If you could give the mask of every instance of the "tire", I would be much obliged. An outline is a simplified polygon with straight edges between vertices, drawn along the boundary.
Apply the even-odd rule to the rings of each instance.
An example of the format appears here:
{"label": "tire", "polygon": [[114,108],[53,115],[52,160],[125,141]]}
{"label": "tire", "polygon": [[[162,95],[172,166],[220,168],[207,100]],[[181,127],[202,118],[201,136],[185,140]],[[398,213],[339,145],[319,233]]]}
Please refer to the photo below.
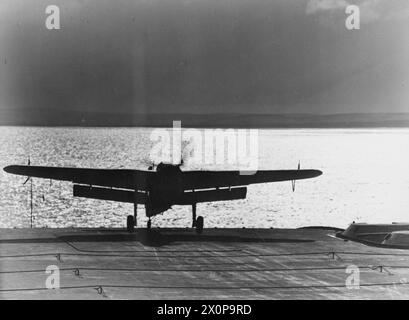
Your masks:
{"label": "tire", "polygon": [[148,220],[147,225],[147,229],[151,229],[151,220]]}
{"label": "tire", "polygon": [[195,223],[196,229],[196,233],[201,234],[203,231],[204,222],[204,218],[201,216],[199,216],[196,220],[196,225]]}
{"label": "tire", "polygon": [[134,217],[132,215],[128,215],[127,218],[127,228],[128,232],[132,233],[134,230]]}

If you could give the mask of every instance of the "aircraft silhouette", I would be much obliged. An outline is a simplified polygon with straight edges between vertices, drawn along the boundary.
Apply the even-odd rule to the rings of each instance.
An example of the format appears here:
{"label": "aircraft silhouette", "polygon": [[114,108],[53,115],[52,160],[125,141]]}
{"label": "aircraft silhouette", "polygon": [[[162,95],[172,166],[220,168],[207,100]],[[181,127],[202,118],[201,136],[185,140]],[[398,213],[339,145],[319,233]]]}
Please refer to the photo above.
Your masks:
{"label": "aircraft silhouette", "polygon": [[73,196],[80,197],[130,203],[134,203],[134,215],[127,216],[127,230],[133,232],[137,219],[137,204],[144,204],[147,218],[148,216],[147,228],[151,229],[151,217],[159,214],[169,209],[174,205],[192,205],[192,225],[199,234],[203,231],[204,219],[200,216],[196,218],[196,203],[219,201],[235,200],[246,198],[247,186],[251,184],[285,181],[292,181],[293,191],[295,180],[313,178],[322,175],[321,170],[301,170],[299,166],[297,170],[260,170],[250,174],[243,174],[239,171],[182,171],[179,165],[160,163],[155,168],[151,165],[150,170],[111,169],[76,168],[60,167],[52,167],[25,165],[12,165],[4,168],[5,172],[23,176],[65,181],[71,181],[73,185]]}

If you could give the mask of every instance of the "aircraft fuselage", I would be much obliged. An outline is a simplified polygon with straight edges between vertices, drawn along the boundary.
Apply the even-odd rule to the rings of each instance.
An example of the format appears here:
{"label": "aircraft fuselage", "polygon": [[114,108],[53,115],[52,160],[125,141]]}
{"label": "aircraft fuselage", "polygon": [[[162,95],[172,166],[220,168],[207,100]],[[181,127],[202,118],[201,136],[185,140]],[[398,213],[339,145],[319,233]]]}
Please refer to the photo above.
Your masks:
{"label": "aircraft fuselage", "polygon": [[180,199],[184,192],[180,166],[162,163],[157,166],[156,172],[159,173],[150,182],[148,186],[148,199],[146,205],[146,212],[147,216],[152,216],[163,212],[167,210]]}

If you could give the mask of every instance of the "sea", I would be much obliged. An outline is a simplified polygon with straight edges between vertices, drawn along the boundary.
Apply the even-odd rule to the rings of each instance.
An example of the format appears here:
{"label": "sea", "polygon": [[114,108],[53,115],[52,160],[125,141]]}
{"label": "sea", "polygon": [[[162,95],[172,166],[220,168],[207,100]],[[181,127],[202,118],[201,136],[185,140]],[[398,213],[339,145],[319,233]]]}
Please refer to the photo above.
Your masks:
{"label": "sea", "polygon": [[[252,185],[248,186],[247,199],[241,200],[198,204],[197,213],[205,218],[205,227],[230,228],[289,228],[309,226],[328,226],[344,228],[354,221],[374,223],[409,222],[409,129],[395,128],[373,128],[367,129],[260,129],[251,132],[257,134],[250,144],[257,157],[257,170],[296,169],[300,162],[301,169],[320,169],[323,175],[313,179],[297,181],[294,193],[290,181]],[[0,127],[0,168],[14,164],[27,164],[29,158],[32,165],[102,168],[146,169],[153,162],[159,163],[161,159],[152,159],[152,150],[157,143],[157,138],[163,130],[158,128],[84,128],[50,127]],[[31,216],[34,228],[93,227],[125,227],[126,216],[133,213],[133,204],[78,198],[72,196],[72,183],[35,178],[24,184],[27,178],[8,174],[0,170],[0,228],[24,228],[30,226]],[[152,226],[161,228],[172,227],[184,228],[191,226],[191,207],[175,206],[153,219]],[[230,162],[191,162],[186,158],[181,170],[238,170],[240,165]],[[143,205],[138,205],[138,226],[145,226],[146,219]],[[196,134],[204,137],[216,129],[195,129]],[[239,130],[231,129],[230,133],[240,135]],[[226,129],[219,129],[216,134],[224,134]],[[199,148],[200,152],[206,152],[207,148]],[[248,129],[244,134],[251,134]]]}

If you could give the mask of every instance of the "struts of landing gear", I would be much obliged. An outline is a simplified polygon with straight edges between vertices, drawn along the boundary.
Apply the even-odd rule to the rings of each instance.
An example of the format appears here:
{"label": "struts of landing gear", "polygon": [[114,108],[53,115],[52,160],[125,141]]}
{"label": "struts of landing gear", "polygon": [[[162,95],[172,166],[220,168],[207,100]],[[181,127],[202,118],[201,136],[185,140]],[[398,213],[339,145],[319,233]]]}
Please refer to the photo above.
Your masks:
{"label": "struts of landing gear", "polygon": [[[134,230],[135,226],[137,226],[137,205],[135,202],[134,207],[134,215],[128,215],[127,218],[127,228],[128,232],[132,233]],[[149,216],[149,219],[147,223],[147,229],[151,229],[151,219]]]}
{"label": "struts of landing gear", "polygon": [[204,218],[201,216],[200,216],[196,218],[196,204],[195,202],[192,206],[192,227],[195,228],[196,228],[196,233],[201,234],[203,231],[204,222]]}
{"label": "struts of landing gear", "polygon": [[[192,228],[195,228],[196,232],[196,233],[200,234],[203,232],[204,222],[204,218],[201,216],[196,217],[196,212],[197,206],[195,202],[192,206]],[[137,204],[134,204],[134,215],[128,215],[127,218],[127,229],[130,233],[134,232],[134,229],[137,224]],[[152,225],[151,218],[150,216],[147,222],[147,229],[150,230]]]}
{"label": "struts of landing gear", "polygon": [[130,233],[134,232],[134,227],[137,226],[137,203],[134,203],[134,215],[128,215],[127,218],[127,229]]}
{"label": "struts of landing gear", "polygon": [[[127,218],[127,228],[128,232],[132,233],[134,232],[134,228],[136,225],[136,221],[132,215],[128,215]],[[151,229],[151,219],[150,217],[147,223],[147,229]]]}
{"label": "struts of landing gear", "polygon": [[132,233],[133,231],[134,233],[134,219],[132,215],[128,215],[127,218],[127,228],[128,232]]}

